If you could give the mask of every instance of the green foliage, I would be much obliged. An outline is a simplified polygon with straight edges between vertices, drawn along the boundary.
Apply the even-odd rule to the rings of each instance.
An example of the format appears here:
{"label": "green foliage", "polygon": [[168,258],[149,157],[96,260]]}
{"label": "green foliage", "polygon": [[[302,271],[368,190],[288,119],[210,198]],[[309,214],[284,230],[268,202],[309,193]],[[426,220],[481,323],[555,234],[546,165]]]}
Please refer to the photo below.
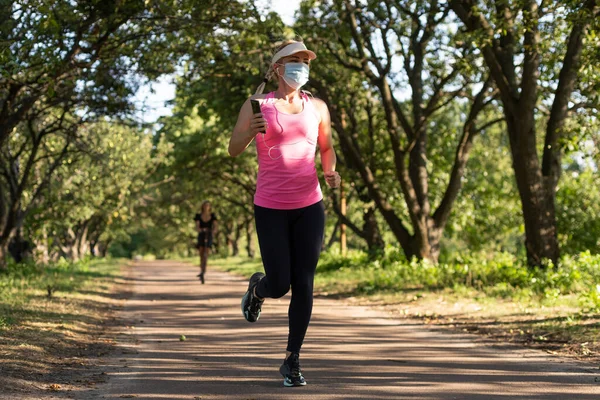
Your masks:
{"label": "green foliage", "polygon": [[580,296],[580,300],[582,308],[587,312],[596,313],[600,313],[600,285],[596,285],[596,286],[585,292]]}
{"label": "green foliage", "polygon": [[[72,111],[76,108],[85,109],[90,117],[101,115],[127,114],[133,110],[129,99],[137,89],[138,80],[131,79],[132,67],[143,67],[144,63],[133,63],[140,58],[139,48],[141,43],[155,44],[165,37],[150,34],[144,2],[139,0],[106,3],[93,1],[74,2],[62,1],[14,2],[2,25],[2,43],[10,43],[10,57],[0,70],[0,76],[7,79],[0,80],[0,99],[14,103],[12,108],[7,126],[12,128],[20,121],[29,119],[49,106],[60,106]],[[0,143],[4,140],[9,133],[1,132]],[[162,67],[166,69],[169,63],[163,61]],[[31,108],[32,114],[26,114]],[[156,20],[151,23],[156,27]]]}
{"label": "green foliage", "polygon": [[512,161],[503,125],[497,125],[476,137],[463,180],[463,186],[446,229],[446,237],[442,242],[441,262],[452,262],[457,255],[473,251],[507,252],[519,255],[523,249],[523,224],[519,198],[511,167]]}
{"label": "green foliage", "polygon": [[[315,278],[315,286],[319,291],[349,295],[376,295],[388,293],[413,292],[418,296],[421,291],[435,291],[448,289],[460,295],[472,296],[477,293],[498,299],[511,299],[525,303],[534,302],[542,305],[567,304],[579,307],[581,312],[600,312],[600,256],[585,252],[575,256],[564,256],[558,266],[549,265],[545,268],[529,269],[523,261],[507,253],[481,253],[468,255],[454,263],[443,263],[436,265],[427,262],[407,261],[402,252],[388,246],[380,260],[370,260],[366,252],[350,250],[345,258],[335,250],[322,253]],[[261,261],[235,257],[213,260],[219,268],[249,277],[252,273],[263,270]]]}
{"label": "green foliage", "polygon": [[354,286],[352,290],[364,294],[401,291],[419,289],[434,290],[448,288],[470,287],[498,297],[529,296],[548,301],[563,295],[577,295],[593,306],[598,297],[597,286],[600,282],[600,255],[593,255],[588,251],[575,256],[564,256],[558,266],[549,265],[545,268],[529,269],[523,261],[508,253],[480,254],[471,253],[459,258],[453,263],[432,264],[426,261],[407,261],[396,251],[387,250],[387,255],[377,260],[370,261],[364,252],[355,252],[347,257],[341,257],[337,254],[323,253],[318,268],[319,275],[326,275],[320,278],[335,282],[352,281]]}
{"label": "green foliage", "polygon": [[319,272],[345,271],[354,266],[359,265],[363,265],[368,262],[368,254],[361,251],[349,251],[347,255],[343,257],[339,251],[331,250],[326,252],[322,253],[319,263]]}
{"label": "green foliage", "polygon": [[[223,134],[225,128],[216,117],[206,121],[199,116],[197,107],[187,108],[187,99],[182,96],[175,100],[173,116],[161,118],[162,125],[154,140],[166,150],[162,155],[156,155],[157,167],[148,181],[144,196],[149,202],[135,209],[142,222],[135,227],[134,233],[128,238],[120,238],[111,250],[113,255],[126,255],[153,254],[161,258],[171,254],[186,255],[195,254],[194,244],[196,239],[195,225],[193,221],[194,214],[200,211],[202,200],[209,200],[218,219],[219,230],[229,235],[233,228],[231,224],[245,223],[246,218],[252,214],[251,206],[256,174],[256,161],[253,153],[233,159],[227,152],[228,135]],[[224,239],[220,238],[218,251],[224,251]]]}
{"label": "green foliage", "polygon": [[600,175],[591,168],[582,168],[575,165],[565,172],[557,193],[557,211],[558,233],[562,251],[569,254],[573,254],[587,250],[593,253],[600,253]]}
{"label": "green foliage", "polygon": [[[0,126],[0,229],[3,233],[0,242],[3,255],[9,239],[16,234],[25,219],[27,233],[34,242],[44,241],[58,253],[75,259],[87,250],[82,245],[89,238],[92,243],[103,242],[103,251],[108,243],[127,235],[136,221],[134,207],[142,200],[148,204],[148,198],[142,199],[139,188],[147,183],[151,138],[132,138],[113,116],[123,117],[130,126],[134,110],[133,95],[144,81],[175,71],[181,57],[195,53],[194,47],[200,43],[206,46],[212,38],[229,36],[229,32],[221,29],[221,35],[213,35],[222,26],[228,29],[248,21],[256,12],[254,7],[243,2],[230,2],[225,9],[219,1],[192,1],[164,2],[128,0],[117,2],[89,2],[50,1],[2,3],[1,31],[0,102],[5,123]],[[158,147],[154,153],[155,160],[161,160],[162,152]],[[163,178],[151,182],[157,185]]]}
{"label": "green foliage", "polygon": [[[81,152],[72,154],[56,170],[46,192],[37,198],[31,213],[25,224],[27,237],[34,241],[38,247],[48,249],[51,258],[62,256],[75,260],[88,254],[88,241],[103,246],[115,239],[125,236],[136,220],[135,206],[142,201],[140,194],[147,184],[146,180],[158,161],[152,158],[152,140],[149,134],[136,128],[117,124],[113,121],[87,125],[81,128]],[[24,195],[26,199],[32,197],[32,192],[39,183],[32,177],[32,188],[25,191]]]}
{"label": "green foliage", "polygon": [[[255,156],[250,152],[233,160],[227,153],[227,144],[239,107],[260,81],[261,69],[266,62],[262,53],[257,53],[255,49],[268,46],[267,27],[280,20],[275,14],[261,18],[254,3],[231,1],[225,9],[218,1],[201,2],[185,1],[163,7],[157,4],[155,10],[165,14],[174,13],[180,17],[171,20],[178,37],[166,42],[166,47],[158,49],[159,53],[172,60],[174,65],[181,61],[181,75],[177,80],[177,92],[172,116],[162,118],[154,139],[156,144],[169,150],[161,156],[155,156],[159,163],[144,193],[145,205],[136,209],[140,220],[130,237],[122,237],[112,246],[114,254],[154,254],[159,257],[175,254],[184,256],[194,254],[195,233],[193,219],[203,200],[210,200],[219,220],[220,231],[229,237],[236,224],[246,223],[245,216],[250,215],[256,167]],[[223,252],[227,239],[220,235],[217,239],[218,251]],[[226,29],[214,29],[217,24]],[[160,58],[149,56],[148,60]]]}
{"label": "green foliage", "polygon": [[[112,243],[111,253],[118,256],[195,254],[193,216],[202,200],[210,199],[220,220],[219,255],[228,254],[227,243],[251,217],[257,162],[252,148],[233,160],[227,153],[227,142],[241,104],[259,85],[277,41],[289,30],[275,13],[264,13],[252,2],[186,1],[66,2],[37,1],[18,11],[22,2],[0,2],[0,80],[0,104],[14,90],[9,115],[31,100],[33,105],[11,130],[1,154],[0,199],[0,223],[9,220],[4,211],[19,208],[15,221],[24,218],[23,236],[50,251],[50,257],[78,257],[86,253],[80,242],[86,240],[104,248]],[[522,214],[504,125],[489,126],[476,137],[453,211],[443,235],[439,266],[408,262],[390,246],[379,260],[371,261],[360,251],[344,257],[329,251],[319,268],[327,274],[344,270],[365,291],[408,286],[447,287],[457,284],[489,290],[507,296],[519,289],[550,298],[569,289],[579,270],[564,270],[567,260],[588,249],[592,255],[600,252],[600,198],[598,113],[598,20],[586,34],[571,119],[566,122],[560,144],[569,156],[562,159],[563,173],[557,194],[558,237],[566,257],[556,271],[524,271],[518,258],[524,253]],[[360,59],[348,25],[343,1],[303,1],[295,29],[320,56],[313,64],[308,88],[318,97],[328,92],[332,114],[345,115],[352,132],[351,142],[369,168],[382,194],[412,235],[411,219],[397,178],[394,152],[378,88],[371,84],[360,69],[343,66]],[[469,96],[486,73],[477,53],[464,50],[481,39],[456,28],[455,16],[449,12],[426,43],[424,63],[424,100],[431,99],[437,80],[455,66],[460,67],[447,83],[448,93],[461,88]],[[449,102],[427,117],[428,136],[426,153],[427,191],[432,211],[439,205],[448,182],[464,120],[469,111],[467,98]],[[545,19],[541,26],[540,112],[549,107],[566,47],[566,32],[580,16],[572,2],[563,6],[548,3],[546,12],[558,17]],[[142,82],[177,70],[179,74],[172,116],[161,119],[152,132],[128,126],[109,116],[132,114],[131,95]],[[414,111],[400,43],[407,49],[411,32],[418,28],[409,14],[422,14],[434,3],[401,1],[391,5],[398,18],[391,19],[388,32],[395,55],[388,81],[400,110],[412,120]],[[348,189],[348,217],[360,227],[363,214],[375,204],[347,151],[337,137],[335,141],[340,170]],[[365,37],[372,36],[388,15],[383,2],[365,2],[359,18]],[[502,111],[495,101],[475,121],[479,127],[498,118]],[[486,14],[498,28],[494,34],[497,39],[508,31],[502,14],[490,9]],[[380,214],[376,216],[387,243],[398,242]],[[354,248],[364,249],[364,239],[350,235],[348,242]],[[74,58],[65,57],[78,39],[82,47]],[[513,29],[520,35],[527,22],[519,16]],[[4,202],[16,190],[7,183],[12,179],[23,192]],[[329,231],[336,219],[328,202]],[[547,113],[539,112],[537,124],[546,125]],[[586,299],[594,303],[594,292],[588,290]],[[27,168],[28,155],[36,162]],[[489,251],[497,258],[480,256]],[[83,124],[88,117],[97,122]],[[468,260],[460,256],[473,252]]]}

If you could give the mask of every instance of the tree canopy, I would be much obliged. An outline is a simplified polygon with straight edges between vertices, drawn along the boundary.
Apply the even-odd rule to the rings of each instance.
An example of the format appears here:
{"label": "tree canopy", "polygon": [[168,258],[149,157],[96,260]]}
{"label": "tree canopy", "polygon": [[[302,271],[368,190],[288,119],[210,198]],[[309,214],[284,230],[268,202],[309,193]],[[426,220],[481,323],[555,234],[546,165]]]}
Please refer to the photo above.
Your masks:
{"label": "tree canopy", "polygon": [[[238,158],[228,157],[227,144],[241,106],[262,80],[274,51],[282,40],[301,37],[319,56],[312,64],[307,91],[326,102],[331,114],[339,170],[344,182],[344,192],[325,190],[328,221],[325,247],[337,242],[341,224],[349,227],[349,245],[377,255],[385,247],[399,247],[407,259],[448,260],[466,252],[503,251],[526,257],[530,266],[544,266],[547,259],[557,262],[561,252],[600,251],[599,117],[600,62],[599,7],[597,0],[559,2],[499,0],[493,1],[354,1],[348,0],[302,1],[293,26],[285,26],[279,15],[255,1],[181,1],[36,1],[0,2],[0,266],[7,260],[9,249],[15,260],[30,256],[41,262],[61,257],[76,259],[90,255],[192,254],[194,235],[193,217],[203,200],[210,199],[221,223],[217,246],[222,254],[256,254],[252,208],[257,166],[253,145]],[[163,76],[171,76],[177,88],[171,114],[150,125],[140,121],[134,99],[140,87]],[[341,211],[342,196],[348,205],[347,213]]]}

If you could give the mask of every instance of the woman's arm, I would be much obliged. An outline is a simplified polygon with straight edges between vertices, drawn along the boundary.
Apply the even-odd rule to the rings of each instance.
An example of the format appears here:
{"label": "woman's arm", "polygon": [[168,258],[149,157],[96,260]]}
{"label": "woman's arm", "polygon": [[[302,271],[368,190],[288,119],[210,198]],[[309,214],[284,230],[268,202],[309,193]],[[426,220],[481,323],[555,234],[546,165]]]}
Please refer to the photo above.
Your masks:
{"label": "woman's arm", "polygon": [[196,222],[196,229],[199,233],[200,231],[200,221],[198,220],[194,221]]}
{"label": "woman's arm", "polygon": [[326,104],[322,100],[314,99],[314,101],[320,114],[321,120],[319,124],[318,141],[320,152],[322,166],[327,184],[332,188],[337,188],[341,181],[339,174],[335,171],[336,165],[336,157],[333,144],[330,115]]}
{"label": "woman's arm", "polygon": [[250,99],[247,99],[242,106],[239,113],[237,121],[232,133],[229,144],[228,149],[229,154],[234,158],[243,152],[247,148],[249,144],[259,132],[266,132],[266,121],[262,116],[262,114],[253,114]]}
{"label": "woman's arm", "polygon": [[218,221],[214,220],[212,226],[212,232],[213,236],[216,236],[217,232],[217,222]]}

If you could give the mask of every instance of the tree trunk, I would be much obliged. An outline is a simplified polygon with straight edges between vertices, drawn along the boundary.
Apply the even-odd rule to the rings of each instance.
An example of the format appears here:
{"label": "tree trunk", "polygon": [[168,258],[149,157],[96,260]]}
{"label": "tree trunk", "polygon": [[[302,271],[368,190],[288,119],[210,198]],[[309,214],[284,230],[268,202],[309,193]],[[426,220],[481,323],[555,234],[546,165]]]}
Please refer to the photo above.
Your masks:
{"label": "tree trunk", "polygon": [[368,247],[369,253],[373,254],[380,250],[384,248],[385,244],[381,236],[378,226],[376,218],[376,211],[375,207],[369,207],[363,215],[363,230]]}
{"label": "tree trunk", "polygon": [[[337,240],[337,232],[340,227],[342,223],[342,221],[338,218],[333,228],[333,231],[331,231],[331,236],[330,236],[328,241],[327,242],[327,249],[330,249]],[[325,241],[323,241],[324,245]],[[325,250],[325,248],[322,249]]]}
{"label": "tree trunk", "polygon": [[77,231],[77,238],[76,242],[77,250],[79,257],[82,258],[89,254],[89,246],[87,238],[88,238],[88,231],[90,220],[86,220],[83,224]]}
{"label": "tree trunk", "polygon": [[98,242],[95,240],[91,240],[89,243],[89,250],[92,257],[97,257],[97,248]]}
{"label": "tree trunk", "polygon": [[10,242],[16,230],[15,228],[10,226],[14,220],[9,213],[6,217],[4,221],[5,225],[2,227],[0,227],[0,232],[2,232],[0,235],[0,269],[5,270],[8,260],[8,256],[10,255],[9,248]]}
{"label": "tree trunk", "polygon": [[7,258],[8,248],[8,244],[2,242],[4,241],[0,240],[0,272],[3,272],[7,270],[7,262],[8,262]]}
{"label": "tree trunk", "polygon": [[36,262],[43,264],[47,264],[50,260],[48,246],[48,241],[47,230],[45,226],[43,226],[41,232],[41,236],[40,240],[36,241],[35,244],[36,255],[37,257]]}
{"label": "tree trunk", "polygon": [[15,261],[15,262],[20,263],[28,259],[32,259],[32,252],[31,254],[32,247],[31,243],[23,238],[21,233],[21,229],[16,229],[15,233],[9,243],[8,249],[10,254]]}
{"label": "tree trunk", "polygon": [[98,247],[98,251],[101,257],[104,258],[108,255],[107,254],[111,241],[112,240],[109,240],[105,242],[98,242],[97,247]]}
{"label": "tree trunk", "polygon": [[5,251],[5,256],[7,256],[11,253],[9,247],[13,238],[14,238],[17,231],[20,227],[23,221],[23,217],[18,203],[14,203],[6,209],[7,213],[4,218],[4,225],[0,227],[0,247],[4,247]]}
{"label": "tree trunk", "polygon": [[[532,266],[541,266],[544,259],[549,259],[556,263],[559,258],[559,247],[557,235],[555,209],[555,192],[552,184],[547,185],[544,181],[539,163],[536,145],[530,138],[535,139],[535,133],[522,131],[523,124],[508,124],[514,172],[521,201],[525,228],[525,245],[528,264]],[[532,123],[529,129],[535,129]],[[517,120],[522,122],[522,117]]]}
{"label": "tree trunk", "polygon": [[235,234],[233,235],[232,250],[232,255],[235,256],[239,255],[239,241],[243,227],[242,224],[238,223],[235,229]]}
{"label": "tree trunk", "polygon": [[[353,46],[327,46],[340,65],[349,70],[360,72],[364,81],[377,91],[378,101],[385,118],[385,129],[375,128],[371,123],[359,124],[356,115],[364,105],[354,108],[355,100],[331,98],[338,95],[317,79],[310,78],[321,98],[329,105],[332,124],[340,140],[340,147],[350,168],[358,172],[373,202],[402,248],[407,258],[427,259],[435,263],[439,259],[441,237],[453,205],[462,186],[461,180],[468,155],[468,147],[462,149],[452,168],[452,178],[447,186],[441,204],[436,208],[432,207],[429,189],[429,173],[427,167],[428,135],[436,130],[432,126],[434,116],[450,104],[462,102],[463,94],[476,87],[473,81],[457,91],[455,86],[463,83],[459,76],[465,72],[458,61],[444,71],[432,70],[426,59],[432,42],[442,40],[438,27],[447,24],[448,8],[439,1],[419,2],[412,11],[397,2],[385,2],[386,7],[371,9],[371,3],[361,4],[345,1],[344,22],[350,33]],[[370,153],[358,139],[365,131],[370,138],[377,131],[386,131],[393,156],[395,180],[401,190],[406,209],[396,210],[376,178],[377,165],[372,164]],[[473,99],[468,95],[471,108],[466,124],[473,124],[493,93],[485,83]],[[406,102],[397,98],[395,88],[399,82],[397,70],[392,73],[393,59],[399,55],[404,59],[402,77],[411,89],[411,100]],[[383,27],[376,15],[386,10],[389,18],[407,18],[402,29]],[[479,128],[464,131],[463,138],[469,141]],[[379,46],[374,44],[382,42],[384,50]],[[456,149],[464,145],[460,141]],[[409,217],[404,218],[405,210]]]}
{"label": "tree trunk", "polygon": [[[437,228],[423,229],[419,227],[416,234],[412,236],[406,241],[402,241],[401,245],[407,259],[416,258],[420,260],[428,260],[433,263],[437,263],[439,261],[440,249],[440,243],[442,230]],[[428,218],[427,225],[433,224],[432,220]]]}
{"label": "tree trunk", "polygon": [[253,220],[249,218],[250,219],[247,219],[245,224],[246,232],[246,238],[247,242],[246,247],[248,257],[252,259],[255,257],[255,253],[254,236],[253,234],[254,230],[254,225]]}
{"label": "tree trunk", "polygon": [[234,230],[233,223],[232,221],[228,221],[222,224],[227,248],[227,254],[228,256],[233,254],[234,244]]}
{"label": "tree trunk", "polygon": [[223,233],[222,230],[218,230],[217,233],[213,239],[214,239],[213,243],[214,249],[214,253],[219,253],[221,248],[222,238]]}
{"label": "tree trunk", "polygon": [[66,230],[66,235],[62,237],[62,242],[60,245],[62,251],[65,258],[75,262],[79,260],[79,256],[76,236],[72,228],[70,227]]}
{"label": "tree trunk", "polygon": [[[525,228],[525,242],[528,264],[535,267],[543,265],[543,259],[551,259],[556,265],[559,255],[555,210],[555,193],[561,170],[560,164],[561,152],[560,139],[563,134],[562,128],[569,115],[568,105],[576,84],[585,33],[591,21],[598,18],[597,0],[588,0],[571,10],[579,14],[571,29],[567,42],[567,46],[553,96],[550,117],[547,125],[542,165],[537,152],[536,125],[535,117],[538,104],[548,99],[540,99],[540,68],[543,50],[539,47],[541,19],[546,17],[540,15],[537,2],[531,0],[519,3],[520,9],[508,10],[508,3],[496,26],[476,6],[474,1],[450,0],[450,7],[462,21],[468,31],[475,33],[484,59],[499,90],[508,131],[515,176],[521,201]],[[525,27],[522,32],[513,29],[515,17],[518,12],[522,13]],[[521,51],[522,67],[516,69],[516,53]],[[517,77],[517,71],[521,74],[519,83]],[[502,32],[497,39],[498,31]]]}

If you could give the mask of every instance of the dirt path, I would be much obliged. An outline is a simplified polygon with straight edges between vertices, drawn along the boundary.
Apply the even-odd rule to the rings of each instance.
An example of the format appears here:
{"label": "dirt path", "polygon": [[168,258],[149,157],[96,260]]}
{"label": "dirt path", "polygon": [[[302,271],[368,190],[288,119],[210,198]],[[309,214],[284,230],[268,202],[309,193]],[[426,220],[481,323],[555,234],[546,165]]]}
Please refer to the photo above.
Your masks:
{"label": "dirt path", "polygon": [[251,325],[243,319],[239,305],[247,281],[224,273],[210,271],[204,286],[195,279],[196,268],[176,262],[158,262],[137,263],[131,269],[129,279],[134,293],[119,316],[123,323],[117,334],[118,351],[103,362],[108,382],[88,391],[71,394],[76,399],[115,399],[126,398],[149,399],[300,399],[309,400],[332,399],[530,399],[591,400],[600,398],[600,370],[589,365],[574,363],[541,352],[488,343],[473,335],[450,333],[444,330],[399,321],[382,312],[346,304],[337,300],[317,299],[301,359],[308,386],[300,388],[284,388],[278,371],[286,344],[288,299],[266,301],[260,321]]}

